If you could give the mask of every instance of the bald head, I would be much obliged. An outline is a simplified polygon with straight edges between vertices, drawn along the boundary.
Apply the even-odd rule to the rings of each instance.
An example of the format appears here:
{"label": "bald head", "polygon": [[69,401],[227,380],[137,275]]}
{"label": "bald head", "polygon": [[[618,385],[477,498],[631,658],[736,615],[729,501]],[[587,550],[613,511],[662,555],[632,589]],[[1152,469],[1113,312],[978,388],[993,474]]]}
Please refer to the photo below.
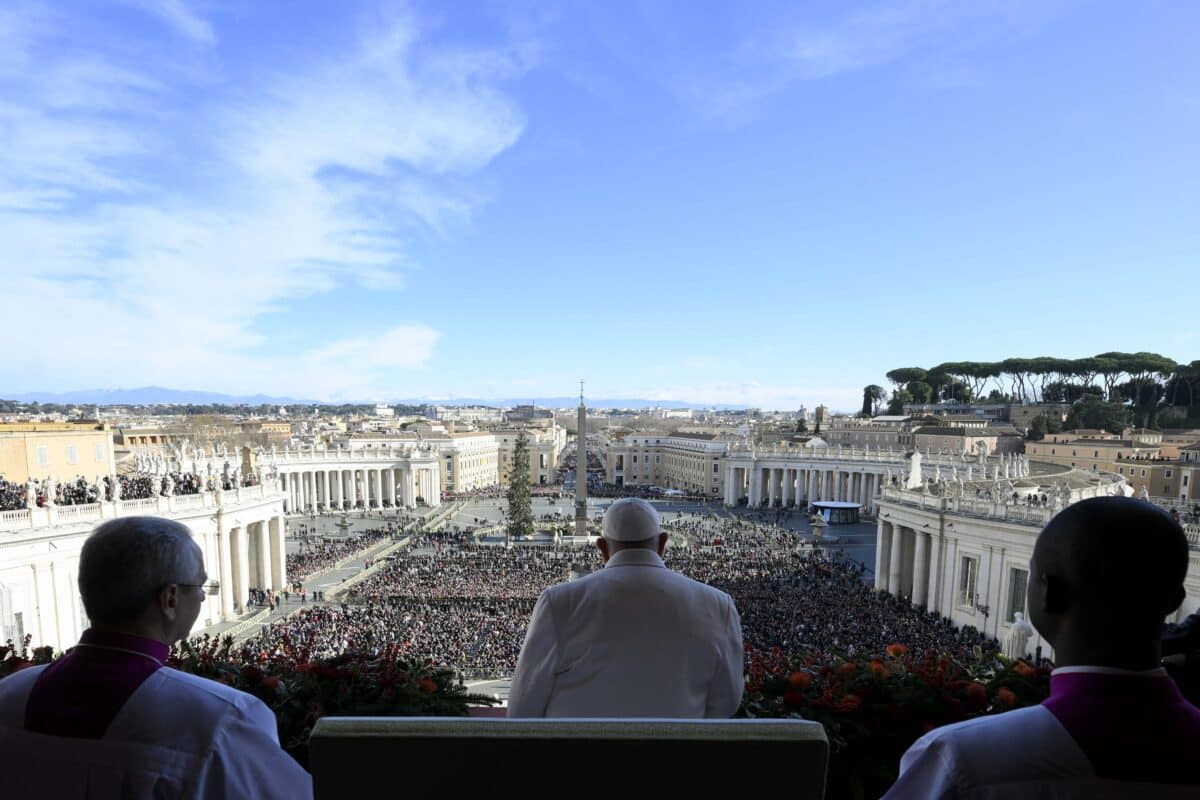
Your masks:
{"label": "bald head", "polygon": [[1159,638],[1164,617],[1179,606],[1184,596],[1183,583],[1189,563],[1188,544],[1183,530],[1168,514],[1147,502],[1123,497],[1100,497],[1075,503],[1054,517],[1038,537],[1031,562],[1029,601],[1032,623],[1058,649],[1057,636],[1067,628],[1079,639],[1103,637],[1133,645],[1132,639]]}

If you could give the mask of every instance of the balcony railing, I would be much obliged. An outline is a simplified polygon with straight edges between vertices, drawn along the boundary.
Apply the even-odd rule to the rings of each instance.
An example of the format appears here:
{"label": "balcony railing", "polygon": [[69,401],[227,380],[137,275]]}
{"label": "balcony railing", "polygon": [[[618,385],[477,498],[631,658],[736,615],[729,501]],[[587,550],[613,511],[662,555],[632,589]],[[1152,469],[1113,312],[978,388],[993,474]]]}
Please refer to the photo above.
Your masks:
{"label": "balcony railing", "polygon": [[283,495],[275,489],[273,484],[265,484],[218,492],[208,492],[188,495],[160,496],[138,499],[75,505],[65,505],[0,511],[0,532],[12,532],[96,522],[117,517],[146,514],[167,515],[177,512],[239,504],[243,502],[258,500],[282,499]]}

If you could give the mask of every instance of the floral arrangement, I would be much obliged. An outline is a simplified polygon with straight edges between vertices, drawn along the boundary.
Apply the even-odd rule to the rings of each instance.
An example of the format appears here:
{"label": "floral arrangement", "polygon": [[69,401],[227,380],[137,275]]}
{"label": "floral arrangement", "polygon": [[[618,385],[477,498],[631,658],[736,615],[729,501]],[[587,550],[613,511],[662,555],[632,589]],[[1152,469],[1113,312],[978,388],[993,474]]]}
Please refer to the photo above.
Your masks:
{"label": "floral arrangement", "polygon": [[789,659],[778,650],[747,652],[747,685],[739,716],[754,718],[796,718],[822,722],[830,743],[827,798],[872,798],[881,796],[896,779],[901,755],[921,736],[939,726],[1042,702],[1049,694],[1049,666],[1035,667],[1024,661],[1011,661],[999,656],[987,658],[977,648],[972,662],[963,663],[943,654],[912,658],[904,644],[891,644],[876,658]]}
{"label": "floral arrangement", "polygon": [[[400,658],[395,647],[374,655],[344,655],[327,659],[310,659],[305,651],[299,649],[255,659],[244,659],[233,652],[233,639],[205,636],[192,642],[182,641],[170,654],[168,666],[214,680],[259,697],[276,715],[281,746],[307,769],[309,735],[316,720],[323,716],[466,716],[470,705],[489,706],[496,702],[492,697],[470,694],[458,684],[453,671],[437,667],[428,661],[415,662]],[[23,668],[51,662],[56,657],[51,647],[29,648],[31,637],[27,637],[19,648],[10,641],[0,651],[0,679]]]}

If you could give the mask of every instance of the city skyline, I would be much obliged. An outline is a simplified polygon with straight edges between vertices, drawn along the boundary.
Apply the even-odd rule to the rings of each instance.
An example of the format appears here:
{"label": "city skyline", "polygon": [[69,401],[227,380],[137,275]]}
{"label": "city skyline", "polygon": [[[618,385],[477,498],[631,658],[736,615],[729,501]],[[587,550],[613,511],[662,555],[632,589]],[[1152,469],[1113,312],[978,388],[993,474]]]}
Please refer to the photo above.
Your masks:
{"label": "city skyline", "polygon": [[1188,319],[1198,305],[1200,169],[1190,144],[1200,138],[1200,61],[1190,41],[1200,10],[1183,6],[1056,2],[759,4],[753,9],[636,4],[592,8],[358,3],[349,9],[264,2],[249,9],[180,0],[48,4],[19,0],[0,10],[0,122],[10,145],[0,155],[0,275],[9,291],[9,347],[0,348],[1,395],[147,386],[247,395],[259,392],[322,401],[567,395],[583,373],[597,396],[792,409],[802,405],[852,410],[890,368],[955,360],[1147,350],[1191,362],[1200,337]]}

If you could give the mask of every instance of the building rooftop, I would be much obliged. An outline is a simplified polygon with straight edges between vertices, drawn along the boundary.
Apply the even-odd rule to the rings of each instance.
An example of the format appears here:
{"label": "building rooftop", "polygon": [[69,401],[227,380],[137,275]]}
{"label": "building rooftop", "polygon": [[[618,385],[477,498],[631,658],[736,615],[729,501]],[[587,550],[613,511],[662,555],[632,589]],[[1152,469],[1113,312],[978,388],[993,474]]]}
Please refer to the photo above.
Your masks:
{"label": "building rooftop", "polygon": [[674,432],[667,435],[671,438],[679,438],[708,441],[714,440],[717,438],[715,434],[699,433]]}

